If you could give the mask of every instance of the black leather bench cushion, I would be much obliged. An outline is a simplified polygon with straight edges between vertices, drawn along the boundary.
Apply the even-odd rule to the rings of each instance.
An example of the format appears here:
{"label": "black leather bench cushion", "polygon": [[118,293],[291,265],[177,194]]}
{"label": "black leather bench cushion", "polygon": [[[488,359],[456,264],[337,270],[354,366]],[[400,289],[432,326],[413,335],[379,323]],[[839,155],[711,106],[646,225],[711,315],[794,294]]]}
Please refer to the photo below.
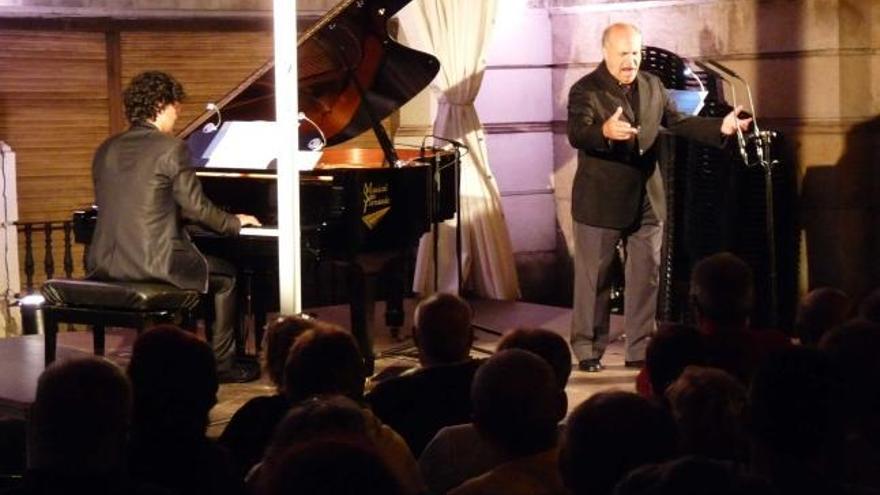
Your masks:
{"label": "black leather bench cushion", "polygon": [[48,303],[53,305],[85,307],[135,311],[193,309],[198,303],[200,294],[196,291],[180,289],[171,285],[158,283],[115,282],[72,279],[50,279],[42,285],[41,292]]}

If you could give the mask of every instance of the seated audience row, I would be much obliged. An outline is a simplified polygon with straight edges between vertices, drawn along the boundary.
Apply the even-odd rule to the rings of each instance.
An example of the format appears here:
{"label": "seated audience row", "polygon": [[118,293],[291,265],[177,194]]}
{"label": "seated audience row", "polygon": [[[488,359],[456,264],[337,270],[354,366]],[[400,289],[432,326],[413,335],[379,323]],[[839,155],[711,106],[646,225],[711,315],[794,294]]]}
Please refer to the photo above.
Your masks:
{"label": "seated audience row", "polygon": [[[649,344],[646,366],[638,377],[638,394],[613,390],[593,395],[567,415],[566,387],[572,370],[572,355],[563,337],[543,329],[518,329],[503,336],[494,355],[484,361],[470,358],[472,312],[464,300],[444,293],[429,297],[418,306],[413,330],[421,367],[379,383],[367,395],[365,365],[351,334],[310,318],[283,318],[266,329],[266,370],[275,388],[274,395],[252,399],[235,414],[217,443],[204,435],[219,387],[213,354],[206,343],[176,327],[162,326],[147,331],[136,340],[126,374],[104,359],[88,358],[55,363],[42,374],[27,425],[26,476],[12,493],[73,493],[268,494],[514,494],[582,495],[694,493],[755,494],[871,493],[880,487],[880,432],[880,323],[873,322],[871,297],[856,305],[839,290],[819,290],[805,296],[797,321],[798,347],[774,329],[754,329],[748,324],[755,291],[748,267],[733,255],[722,252],[696,264],[690,289],[697,326],[665,326]],[[14,445],[22,430],[11,422],[0,434]],[[863,318],[842,322],[854,306]]]}

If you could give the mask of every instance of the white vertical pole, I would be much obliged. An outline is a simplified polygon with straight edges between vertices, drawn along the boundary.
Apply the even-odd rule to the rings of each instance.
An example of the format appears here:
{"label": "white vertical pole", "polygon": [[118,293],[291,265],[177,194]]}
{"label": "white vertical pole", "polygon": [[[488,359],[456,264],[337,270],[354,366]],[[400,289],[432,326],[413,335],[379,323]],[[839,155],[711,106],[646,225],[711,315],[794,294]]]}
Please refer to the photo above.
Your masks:
{"label": "white vertical pole", "polygon": [[301,275],[299,173],[295,163],[298,147],[298,72],[297,64],[296,0],[273,0],[274,23],[275,87],[278,154],[277,158],[278,220],[279,287],[280,310],[283,315],[301,313]]}
{"label": "white vertical pole", "polygon": [[[17,198],[16,170],[16,153],[4,142],[0,140],[0,167],[3,173],[1,186],[4,203],[0,199],[0,242],[6,255],[4,260],[0,254],[0,276],[2,280],[0,284],[0,294],[5,295],[0,302],[0,336],[11,336],[22,331],[20,307],[10,306],[15,294],[21,293],[21,285],[19,271],[18,240],[16,222],[19,218]],[[11,321],[5,318],[11,316]]]}

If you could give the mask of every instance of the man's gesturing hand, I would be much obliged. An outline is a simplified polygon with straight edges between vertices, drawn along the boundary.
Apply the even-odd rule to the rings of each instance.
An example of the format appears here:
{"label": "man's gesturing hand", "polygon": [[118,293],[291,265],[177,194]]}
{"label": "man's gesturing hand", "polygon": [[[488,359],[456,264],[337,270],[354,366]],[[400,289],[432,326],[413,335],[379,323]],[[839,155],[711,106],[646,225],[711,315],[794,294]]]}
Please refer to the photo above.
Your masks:
{"label": "man's gesturing hand", "polygon": [[638,128],[632,127],[630,123],[620,119],[623,111],[622,107],[618,106],[615,112],[609,119],[605,121],[602,127],[603,136],[610,140],[625,141],[638,134]]}
{"label": "man's gesturing hand", "polygon": [[722,122],[721,133],[728,136],[734,134],[738,128],[743,131],[747,131],[753,119],[752,118],[740,119],[737,116],[743,109],[742,105],[738,105],[734,110],[725,116]]}

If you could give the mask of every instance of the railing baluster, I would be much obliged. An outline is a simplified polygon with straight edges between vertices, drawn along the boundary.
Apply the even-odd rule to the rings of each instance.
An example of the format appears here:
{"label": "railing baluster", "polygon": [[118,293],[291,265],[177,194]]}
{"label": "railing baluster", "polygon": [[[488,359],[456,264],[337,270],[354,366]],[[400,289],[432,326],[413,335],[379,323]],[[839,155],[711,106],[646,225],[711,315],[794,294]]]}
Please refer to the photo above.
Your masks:
{"label": "railing baluster", "polygon": [[54,258],[52,250],[53,249],[52,232],[52,222],[46,222],[43,224],[45,237],[45,250],[44,267],[47,280],[53,278],[54,274]]}
{"label": "railing baluster", "polygon": [[72,235],[72,222],[68,221],[63,222],[64,242],[64,258],[63,260],[65,276],[67,278],[72,278],[74,268],[73,263],[71,233]]}
{"label": "railing baluster", "polygon": [[25,241],[25,264],[26,286],[27,293],[32,293],[34,289],[34,281],[35,265],[33,251],[33,224],[29,223],[24,225]]}

